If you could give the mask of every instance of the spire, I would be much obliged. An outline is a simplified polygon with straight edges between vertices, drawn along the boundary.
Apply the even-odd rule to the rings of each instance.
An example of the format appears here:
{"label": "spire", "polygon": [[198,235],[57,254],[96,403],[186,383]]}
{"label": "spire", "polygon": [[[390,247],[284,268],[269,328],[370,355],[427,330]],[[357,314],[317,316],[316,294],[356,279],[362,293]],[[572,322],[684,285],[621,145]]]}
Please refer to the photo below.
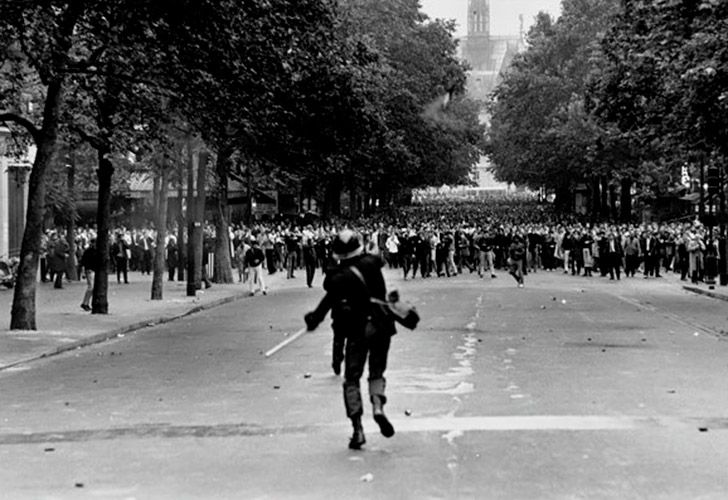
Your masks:
{"label": "spire", "polygon": [[483,36],[488,37],[490,34],[490,9],[489,0],[469,0],[468,19],[468,36]]}

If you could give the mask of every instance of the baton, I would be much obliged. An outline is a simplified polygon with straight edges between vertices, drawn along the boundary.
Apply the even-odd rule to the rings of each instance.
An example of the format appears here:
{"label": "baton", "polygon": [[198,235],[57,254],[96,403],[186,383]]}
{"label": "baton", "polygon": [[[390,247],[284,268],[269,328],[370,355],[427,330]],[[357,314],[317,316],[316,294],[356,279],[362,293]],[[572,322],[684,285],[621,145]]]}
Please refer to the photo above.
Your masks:
{"label": "baton", "polygon": [[307,327],[305,327],[300,330],[291,336],[272,348],[263,354],[265,357],[269,357],[277,352],[295,341],[299,338],[307,333]]}

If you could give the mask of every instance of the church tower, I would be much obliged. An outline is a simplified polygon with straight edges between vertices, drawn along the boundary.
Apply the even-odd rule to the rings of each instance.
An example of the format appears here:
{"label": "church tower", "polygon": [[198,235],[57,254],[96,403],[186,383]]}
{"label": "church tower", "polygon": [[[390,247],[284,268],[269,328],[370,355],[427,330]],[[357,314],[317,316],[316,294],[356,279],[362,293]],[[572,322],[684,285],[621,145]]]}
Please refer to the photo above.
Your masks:
{"label": "church tower", "polygon": [[463,44],[463,56],[469,63],[473,70],[484,71],[491,70],[493,45],[491,42],[490,27],[490,4],[489,0],[469,0],[468,5],[468,33]]}
{"label": "church tower", "polygon": [[490,9],[489,0],[469,0],[468,21],[468,37],[490,37]]}

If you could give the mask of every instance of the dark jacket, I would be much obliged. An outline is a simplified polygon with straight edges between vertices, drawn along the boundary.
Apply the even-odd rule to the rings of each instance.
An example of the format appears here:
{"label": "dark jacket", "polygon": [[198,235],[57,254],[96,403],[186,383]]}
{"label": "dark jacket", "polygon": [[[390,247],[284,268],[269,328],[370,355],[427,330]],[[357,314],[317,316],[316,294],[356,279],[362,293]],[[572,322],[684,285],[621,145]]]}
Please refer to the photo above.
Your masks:
{"label": "dark jacket", "polygon": [[50,268],[55,272],[62,272],[66,270],[67,262],[69,255],[69,246],[66,240],[60,237],[54,244],[52,250],[50,250],[48,259]]}
{"label": "dark jacket", "polygon": [[97,272],[100,266],[100,256],[94,244],[86,248],[81,258],[80,265],[85,269],[89,271]]}
{"label": "dark jacket", "polygon": [[259,246],[254,246],[246,252],[245,259],[245,264],[250,267],[255,267],[263,263],[265,259],[265,255]]}
{"label": "dark jacket", "polygon": [[[325,296],[309,317],[312,326],[319,324],[331,309],[332,325],[336,333],[340,333],[348,337],[363,335],[366,324],[374,311],[370,298],[386,301],[386,285],[381,270],[384,265],[383,259],[374,255],[363,255],[344,261],[328,271],[324,282]],[[389,320],[377,333],[392,335],[395,331],[393,320]],[[357,276],[351,267],[356,267],[362,275],[364,281]]]}

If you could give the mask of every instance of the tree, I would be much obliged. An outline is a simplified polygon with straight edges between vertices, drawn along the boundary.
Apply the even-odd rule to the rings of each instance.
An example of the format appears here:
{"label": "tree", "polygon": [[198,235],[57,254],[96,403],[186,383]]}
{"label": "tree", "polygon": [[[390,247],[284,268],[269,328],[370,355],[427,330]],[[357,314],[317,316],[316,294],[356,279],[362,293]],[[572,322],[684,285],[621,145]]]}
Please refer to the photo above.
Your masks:
{"label": "tree", "polygon": [[291,123],[302,118],[298,99],[302,81],[319,63],[324,63],[330,48],[333,5],[325,0],[277,0],[263,3],[227,1],[196,1],[194,9],[182,9],[170,25],[174,39],[168,41],[180,47],[174,55],[174,62],[182,71],[177,73],[182,89],[176,100],[191,124],[214,154],[216,250],[214,278],[219,282],[231,282],[232,278],[227,209],[227,192],[230,173],[240,169],[232,160],[239,156],[265,160],[280,160],[286,156],[278,151],[289,149],[287,130]]}
{"label": "tree", "polygon": [[163,22],[171,15],[163,7],[158,8],[155,2],[134,2],[134,6],[122,4],[126,0],[117,0],[116,4],[107,1],[108,11],[95,11],[85,26],[85,45],[78,51],[89,60],[68,80],[74,94],[69,100],[65,120],[70,130],[90,145],[97,153],[98,169],[97,246],[100,256],[100,265],[95,277],[92,304],[92,314],[108,314],[108,282],[110,209],[113,177],[118,164],[125,161],[131,152],[144,154],[152,148],[148,145],[164,145],[167,140],[165,123],[169,116],[167,101],[175,85],[170,76],[167,55],[173,48],[160,45]]}
{"label": "tree", "polygon": [[[312,165],[303,175],[306,185],[322,187],[319,193],[325,214],[339,212],[338,201],[342,188],[349,192],[350,214],[355,216],[360,209],[369,210],[387,205],[401,193],[425,183],[465,182],[478,156],[483,130],[478,121],[478,105],[458,98],[464,90],[465,68],[456,57],[456,43],[453,37],[454,25],[440,21],[430,22],[419,10],[418,2],[413,0],[383,1],[350,0],[342,3],[336,32],[337,40],[334,61],[315,81],[324,81],[331,98],[312,99],[309,108],[322,137],[328,138],[329,146],[300,148],[324,153],[303,163]],[[437,106],[445,94],[453,101],[449,107]],[[301,134],[314,145],[324,143],[317,138]],[[425,113],[428,107],[436,112]]]}
{"label": "tree", "polygon": [[616,132],[611,135],[623,144],[628,144],[632,152],[629,166],[633,176],[645,182],[643,190],[653,197],[678,186],[680,168],[686,163],[692,163],[713,155],[726,156],[727,129],[725,88],[728,81],[728,39],[725,34],[728,23],[728,8],[724,2],[685,0],[670,2],[648,2],[640,0],[623,1],[623,8],[602,43],[603,63],[599,72],[594,75],[591,93],[593,115]]}
{"label": "tree", "polygon": [[[81,24],[91,10],[98,7],[97,2],[67,2],[50,0],[42,3],[28,1],[4,2],[0,24],[1,56],[4,70],[8,70],[16,83],[27,79],[17,76],[29,70],[43,88],[38,98],[43,117],[29,116],[18,104],[22,104],[22,98],[9,102],[7,91],[3,93],[3,100],[0,104],[0,121],[16,124],[25,130],[37,147],[37,152],[30,175],[28,187],[28,208],[11,314],[10,329],[36,330],[35,309],[35,288],[39,257],[45,190],[46,174],[56,152],[64,93],[66,89],[68,72],[77,64],[76,52],[82,43]],[[14,95],[22,94],[22,88],[14,88]]]}
{"label": "tree", "polygon": [[569,0],[564,2],[562,15],[556,22],[544,13],[540,13],[528,36],[528,49],[515,58],[496,89],[490,104],[491,124],[488,133],[488,147],[497,179],[538,188],[544,187],[556,193],[556,203],[564,210],[573,210],[571,195],[576,183],[583,182],[598,187],[592,190],[592,200],[600,199],[601,183],[592,181],[615,176],[614,163],[602,146],[607,135],[600,122],[591,117],[587,93],[589,79],[599,62],[599,41],[604,35],[618,9],[616,0]]}

